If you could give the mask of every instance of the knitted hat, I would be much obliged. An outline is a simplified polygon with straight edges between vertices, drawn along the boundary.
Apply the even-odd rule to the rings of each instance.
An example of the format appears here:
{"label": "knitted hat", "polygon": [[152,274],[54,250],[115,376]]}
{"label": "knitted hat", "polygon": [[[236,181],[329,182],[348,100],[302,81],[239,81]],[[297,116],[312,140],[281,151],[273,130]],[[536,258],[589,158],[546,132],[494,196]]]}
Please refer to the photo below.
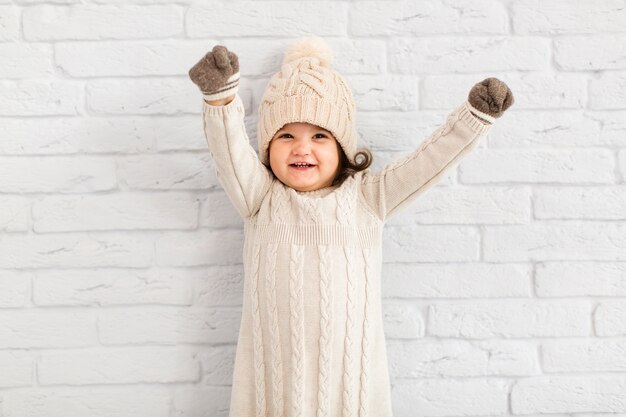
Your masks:
{"label": "knitted hat", "polygon": [[355,111],[355,103],[349,86],[342,76],[331,68],[332,50],[322,38],[314,36],[297,40],[288,46],[280,71],[272,76],[266,89],[259,107],[258,128],[258,141],[259,156],[264,164],[269,164],[269,144],[275,133],[286,124],[296,122],[304,122],[316,125],[330,131],[343,149],[351,163],[355,163],[355,158],[357,141]]}

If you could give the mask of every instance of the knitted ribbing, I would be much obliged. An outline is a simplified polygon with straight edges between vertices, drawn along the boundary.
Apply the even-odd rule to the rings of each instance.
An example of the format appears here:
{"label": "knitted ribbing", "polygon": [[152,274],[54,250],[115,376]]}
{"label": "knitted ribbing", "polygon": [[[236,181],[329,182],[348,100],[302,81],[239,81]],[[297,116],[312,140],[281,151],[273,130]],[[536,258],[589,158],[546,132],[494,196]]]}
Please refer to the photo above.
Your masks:
{"label": "knitted ribbing", "polygon": [[360,395],[360,402],[359,417],[367,417],[369,408],[368,403],[368,393],[369,375],[368,371],[369,367],[369,330],[370,326],[369,321],[369,304],[370,282],[372,278],[372,266],[370,262],[370,255],[367,250],[368,249],[363,248],[363,257],[365,265],[365,298],[363,318],[362,352],[361,359],[361,376],[360,380],[361,384]]}
{"label": "knitted ribbing", "polygon": [[292,376],[291,380],[292,388],[292,417],[302,417],[303,413],[304,389],[304,318],[303,295],[303,246],[297,245],[292,245],[290,257],[290,279],[289,283],[290,301],[290,323],[292,350]]}
{"label": "knitted ribbing", "polygon": [[276,268],[277,244],[270,244],[268,247],[268,254],[266,287],[267,309],[269,321],[269,328],[271,344],[272,386],[273,412],[275,417],[283,417],[283,382],[282,359],[276,299]]}
{"label": "knitted ribbing", "polygon": [[259,307],[259,292],[258,288],[259,274],[260,245],[253,245],[253,253],[252,264],[254,268],[252,271],[251,305],[253,320],[254,365],[255,387],[256,409],[256,417],[266,417],[265,386],[265,375],[264,354],[261,321]]}
{"label": "knitted ribbing", "polygon": [[332,337],[332,320],[331,316],[332,294],[330,291],[330,272],[333,266],[330,263],[330,248],[325,245],[318,245],[318,250],[320,262],[319,268],[320,276],[320,326],[319,355],[319,369],[318,384],[319,388],[317,417],[329,417],[329,405],[330,395],[329,390],[330,356],[331,354],[330,345]]}

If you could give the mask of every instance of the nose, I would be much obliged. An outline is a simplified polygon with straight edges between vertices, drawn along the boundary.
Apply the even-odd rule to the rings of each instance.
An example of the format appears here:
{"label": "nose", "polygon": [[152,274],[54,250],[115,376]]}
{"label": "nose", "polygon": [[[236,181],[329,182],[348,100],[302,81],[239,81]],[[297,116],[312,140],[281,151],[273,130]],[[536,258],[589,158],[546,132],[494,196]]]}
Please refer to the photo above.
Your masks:
{"label": "nose", "polygon": [[305,139],[299,139],[295,140],[294,145],[292,150],[294,154],[299,155],[308,155],[310,152],[310,142]]}

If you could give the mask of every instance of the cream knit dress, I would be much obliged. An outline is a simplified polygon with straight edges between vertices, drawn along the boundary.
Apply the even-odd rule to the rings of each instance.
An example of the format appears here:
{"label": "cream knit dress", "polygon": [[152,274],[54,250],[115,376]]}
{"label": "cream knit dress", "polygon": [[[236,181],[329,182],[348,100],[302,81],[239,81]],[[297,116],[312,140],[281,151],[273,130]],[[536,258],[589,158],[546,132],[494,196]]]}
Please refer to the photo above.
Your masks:
{"label": "cream knit dress", "polygon": [[235,361],[229,417],[392,417],[390,387],[381,306],[382,231],[385,221],[435,184],[444,173],[475,147],[490,128],[472,114],[466,101],[449,115],[446,121],[414,152],[385,166],[380,172],[361,171],[340,185],[309,192],[300,192],[284,185],[261,163],[248,138],[244,123],[244,105],[238,94],[232,102],[224,106],[203,105],[204,130],[219,182],[244,220],[244,299]]}

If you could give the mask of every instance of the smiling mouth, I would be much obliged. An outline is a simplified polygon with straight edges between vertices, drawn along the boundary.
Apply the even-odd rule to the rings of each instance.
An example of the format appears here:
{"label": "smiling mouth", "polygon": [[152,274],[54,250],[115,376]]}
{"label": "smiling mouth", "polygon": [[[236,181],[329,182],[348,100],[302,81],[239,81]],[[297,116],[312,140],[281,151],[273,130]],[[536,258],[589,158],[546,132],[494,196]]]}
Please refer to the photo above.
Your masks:
{"label": "smiling mouth", "polygon": [[290,164],[289,167],[294,169],[302,171],[310,169],[315,167],[317,165],[305,164]]}

